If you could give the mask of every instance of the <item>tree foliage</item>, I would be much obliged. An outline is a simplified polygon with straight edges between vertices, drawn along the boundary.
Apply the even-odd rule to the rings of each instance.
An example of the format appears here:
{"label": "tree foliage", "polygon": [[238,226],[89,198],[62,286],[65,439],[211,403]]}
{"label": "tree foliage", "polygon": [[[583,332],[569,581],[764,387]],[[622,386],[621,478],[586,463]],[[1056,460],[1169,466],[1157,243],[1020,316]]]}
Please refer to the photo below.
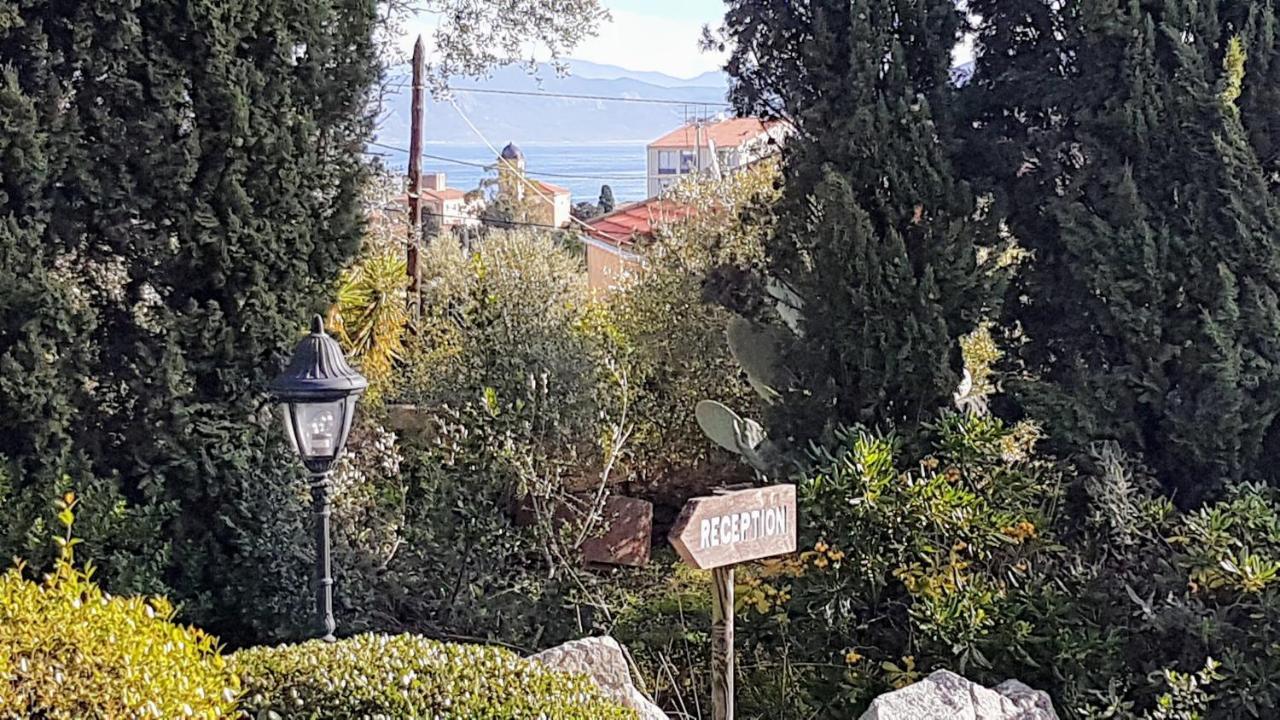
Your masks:
{"label": "tree foliage", "polygon": [[[434,48],[427,66],[427,78],[436,91],[445,91],[456,76],[484,77],[496,67],[520,63],[536,69],[536,62],[531,59],[530,46],[546,53],[558,70],[563,70],[562,56],[596,32],[600,24],[610,16],[599,0],[560,0],[550,4],[542,0],[425,0],[406,7],[410,12],[434,15],[440,20],[430,35]],[[392,0],[393,7],[407,5],[401,0]]]}
{"label": "tree foliage", "polygon": [[607,214],[613,211],[615,206],[614,194],[610,185],[604,183],[601,188],[597,204],[598,210],[600,214]]}
{"label": "tree foliage", "polygon": [[751,267],[763,258],[763,240],[771,228],[772,216],[768,211],[780,194],[778,163],[771,158],[722,179],[692,178],[677,183],[668,190],[665,201],[679,210],[659,225],[655,239],[637,250],[644,254],[645,265],[623,279],[607,299],[612,320],[627,350],[627,367],[633,392],[634,430],[626,455],[633,479],[652,489],[654,502],[673,504],[676,511],[690,494],[689,489],[705,488],[727,478],[749,476],[749,469],[716,450],[697,427],[694,408],[700,400],[714,399],[749,415],[758,415],[759,407],[729,351],[724,334],[732,315],[707,295],[703,284],[710,273]]}
{"label": "tree foliage", "polygon": [[362,218],[357,197],[363,173],[359,149],[369,128],[368,91],[377,74],[370,34],[376,13],[373,0],[345,0],[304,6],[272,0],[227,5],[220,2],[125,4],[95,1],[57,4],[7,3],[0,12],[0,65],[7,68],[3,85],[6,159],[3,170],[4,272],[19,272],[25,280],[5,287],[7,324],[0,336],[9,364],[5,370],[5,423],[31,410],[26,429],[0,438],[0,451],[19,467],[19,488],[59,482],[67,461],[119,488],[121,512],[176,502],[181,513],[164,534],[173,541],[148,589],[167,583],[193,614],[231,633],[241,625],[254,568],[240,564],[229,535],[262,520],[259,513],[240,504],[245,486],[300,482],[291,464],[281,462],[275,451],[282,443],[260,391],[292,345],[302,318],[326,306],[336,274],[359,246]]}
{"label": "tree foliage", "polygon": [[1022,406],[1068,446],[1078,448],[1094,439],[1116,439],[1143,455],[1182,502],[1193,503],[1216,487],[1265,470],[1263,444],[1280,408],[1280,353],[1273,340],[1280,331],[1280,211],[1265,164],[1273,161],[1268,117],[1253,105],[1271,90],[1275,16],[1271,5],[1254,5],[1250,13],[1220,12],[1214,3],[1137,4],[1081,1],[1055,8],[1039,3],[975,3],[972,10],[981,16],[978,65],[966,107],[977,129],[968,148],[974,174],[989,173],[1000,213],[1032,258],[1010,287],[1005,326],[1020,328],[1026,338],[1016,354],[1028,378],[1014,387]]}
{"label": "tree foliage", "polygon": [[796,131],[784,147],[785,191],[777,209],[777,227],[766,242],[764,272],[755,286],[728,298],[738,311],[761,316],[761,306],[783,306],[800,315],[794,344],[782,349],[793,383],[784,389],[768,428],[775,437],[813,438],[840,422],[915,424],[949,399],[959,380],[958,340],[989,305],[979,283],[975,248],[980,239],[973,198],[953,175],[943,147],[949,137],[947,108],[950,53],[962,23],[953,2],[784,2],[780,0],[740,0],[730,3],[724,30],[733,51],[727,68],[732,78],[731,95],[739,111],[786,118]]}

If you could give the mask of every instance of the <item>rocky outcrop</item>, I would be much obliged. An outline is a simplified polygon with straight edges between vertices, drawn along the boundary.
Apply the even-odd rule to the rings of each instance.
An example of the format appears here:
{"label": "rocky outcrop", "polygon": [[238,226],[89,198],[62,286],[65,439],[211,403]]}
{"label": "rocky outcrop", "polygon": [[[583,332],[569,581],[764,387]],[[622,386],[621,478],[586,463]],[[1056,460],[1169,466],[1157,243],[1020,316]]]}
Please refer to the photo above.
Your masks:
{"label": "rocky outcrop", "polygon": [[1015,680],[1009,680],[991,689],[981,686],[946,670],[938,670],[921,681],[877,698],[859,720],[1059,720],[1047,694],[1033,689]]}
{"label": "rocky outcrop", "polygon": [[598,637],[569,642],[531,656],[530,660],[535,660],[555,670],[583,674],[591,677],[606,694],[618,703],[635,710],[641,720],[669,720],[668,716],[645,696],[633,683],[626,655],[621,646],[611,637]]}

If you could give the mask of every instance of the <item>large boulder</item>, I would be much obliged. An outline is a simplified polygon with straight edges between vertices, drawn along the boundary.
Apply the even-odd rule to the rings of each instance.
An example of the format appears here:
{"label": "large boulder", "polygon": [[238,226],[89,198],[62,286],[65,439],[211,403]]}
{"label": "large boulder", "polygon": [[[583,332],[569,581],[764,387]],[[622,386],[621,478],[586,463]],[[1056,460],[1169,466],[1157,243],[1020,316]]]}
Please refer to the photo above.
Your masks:
{"label": "large boulder", "polygon": [[641,720],[669,720],[668,716],[639,690],[632,681],[629,665],[625,651],[612,637],[595,637],[569,642],[534,655],[529,658],[556,670],[582,674],[592,678],[609,698],[636,711]]}
{"label": "large boulder", "polygon": [[946,670],[938,670],[921,681],[877,698],[859,720],[1058,720],[1048,695],[1041,691],[1037,691],[1015,680],[1009,680],[991,689],[984,687]]}

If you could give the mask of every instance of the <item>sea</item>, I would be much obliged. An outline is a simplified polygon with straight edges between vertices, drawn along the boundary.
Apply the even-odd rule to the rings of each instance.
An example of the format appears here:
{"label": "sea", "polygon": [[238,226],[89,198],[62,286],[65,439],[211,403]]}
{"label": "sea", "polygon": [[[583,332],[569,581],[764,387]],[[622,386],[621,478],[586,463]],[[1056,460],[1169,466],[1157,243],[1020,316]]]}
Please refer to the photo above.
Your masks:
{"label": "sea", "polygon": [[[596,202],[603,184],[610,185],[617,203],[644,199],[646,195],[646,142],[636,141],[589,144],[535,143],[519,144],[526,159],[526,172],[529,177],[564,187],[571,191],[573,202]],[[493,167],[496,161],[495,155],[489,147],[482,145],[443,143],[426,143],[423,150],[422,173],[445,172],[448,187],[466,191],[478,188],[482,179],[497,177]],[[407,168],[407,154],[371,145],[370,153],[381,157],[386,166],[402,173]]]}

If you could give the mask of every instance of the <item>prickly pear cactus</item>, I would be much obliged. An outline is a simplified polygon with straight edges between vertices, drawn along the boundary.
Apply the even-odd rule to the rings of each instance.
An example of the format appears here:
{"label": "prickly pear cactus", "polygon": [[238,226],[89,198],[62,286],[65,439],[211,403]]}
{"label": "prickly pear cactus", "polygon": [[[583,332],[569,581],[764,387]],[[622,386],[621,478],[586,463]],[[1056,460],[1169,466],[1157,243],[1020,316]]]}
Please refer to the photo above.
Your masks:
{"label": "prickly pear cactus", "polygon": [[770,466],[768,458],[771,454],[766,435],[759,423],[742,417],[721,403],[709,400],[703,400],[696,405],[695,415],[700,428],[716,444],[729,451],[740,455],[760,472],[767,472]]}
{"label": "prickly pear cactus", "polygon": [[777,389],[788,383],[789,373],[784,363],[783,350],[793,342],[793,338],[785,328],[773,326],[764,326],[736,316],[730,320],[726,329],[726,336],[731,354],[746,373],[751,387],[769,404],[781,397]]}

